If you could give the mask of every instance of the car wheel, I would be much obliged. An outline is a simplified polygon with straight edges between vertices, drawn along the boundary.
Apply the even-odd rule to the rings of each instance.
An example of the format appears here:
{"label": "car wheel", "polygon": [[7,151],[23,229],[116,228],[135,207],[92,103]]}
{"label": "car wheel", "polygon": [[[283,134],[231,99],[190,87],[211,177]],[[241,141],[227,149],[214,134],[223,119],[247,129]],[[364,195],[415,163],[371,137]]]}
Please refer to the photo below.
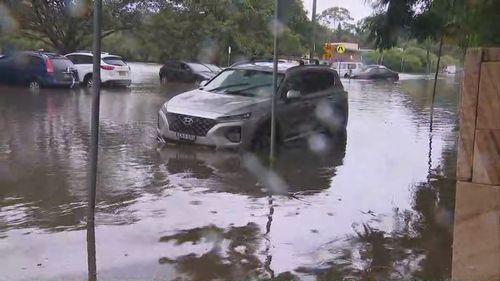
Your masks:
{"label": "car wheel", "polygon": [[166,85],[168,83],[168,79],[166,75],[162,75],[164,76],[161,76],[160,81],[162,85]]}
{"label": "car wheel", "polygon": [[[258,153],[266,155],[266,156],[269,155],[271,143],[271,125],[272,124],[268,123],[259,128],[255,133],[253,140],[251,144],[251,150]],[[278,150],[280,139],[278,134],[276,134],[276,146],[275,144],[276,151]],[[278,128],[275,129],[278,130]]]}
{"label": "car wheel", "polygon": [[84,86],[87,88],[92,88],[93,84],[93,81],[92,76],[88,75],[90,76],[87,76],[84,80]]}
{"label": "car wheel", "polygon": [[32,79],[34,80],[31,80],[28,84],[29,89],[32,90],[39,90],[41,88],[41,84],[40,83],[37,79]]}
{"label": "car wheel", "polygon": [[349,78],[349,74],[348,76],[347,72],[344,76],[344,78]]}

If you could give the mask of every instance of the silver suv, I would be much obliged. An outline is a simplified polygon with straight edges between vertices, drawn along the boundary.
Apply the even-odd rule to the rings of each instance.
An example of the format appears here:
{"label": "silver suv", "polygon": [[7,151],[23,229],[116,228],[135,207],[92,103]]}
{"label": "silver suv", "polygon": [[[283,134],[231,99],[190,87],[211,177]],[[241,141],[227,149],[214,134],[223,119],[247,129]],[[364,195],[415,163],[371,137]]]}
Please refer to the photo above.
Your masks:
{"label": "silver suv", "polygon": [[[200,88],[180,94],[166,102],[159,111],[157,133],[161,141],[179,141],[224,148],[263,149],[269,147],[270,139],[271,100],[273,88],[272,62],[247,62],[228,68],[209,81],[203,81]],[[301,64],[281,61],[278,66],[278,82],[279,87],[276,106],[277,138],[279,143],[319,133],[345,133],[348,117],[348,104],[347,95],[336,71],[326,66]]]}

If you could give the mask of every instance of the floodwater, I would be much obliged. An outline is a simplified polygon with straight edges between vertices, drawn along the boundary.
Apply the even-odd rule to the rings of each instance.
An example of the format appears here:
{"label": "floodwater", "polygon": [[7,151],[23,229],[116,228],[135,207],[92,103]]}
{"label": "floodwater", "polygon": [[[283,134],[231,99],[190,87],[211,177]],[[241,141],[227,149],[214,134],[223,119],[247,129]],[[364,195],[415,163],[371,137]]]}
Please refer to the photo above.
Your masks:
{"label": "floodwater", "polygon": [[[134,86],[126,90],[103,89],[101,100],[101,118],[96,225],[96,239],[98,278],[104,280],[243,280],[276,278],[280,280],[331,280],[344,278],[369,279],[443,279],[451,276],[451,263],[455,182],[454,176],[459,79],[442,77],[439,81],[432,134],[429,129],[429,114],[433,81],[425,76],[401,75],[400,82],[343,81],[349,95],[350,117],[346,138],[333,141],[327,150],[316,153],[308,141],[294,143],[280,151],[274,175],[254,156],[185,145],[162,145],[155,140],[157,110],[166,100],[191,86],[187,85],[160,86],[158,82],[158,65],[132,64]],[[89,123],[91,96],[84,90],[46,90],[36,94],[20,89],[0,88],[0,257],[0,280],[83,280],[87,277],[86,214],[86,178],[89,144]],[[282,188],[280,194],[269,194],[264,185],[270,178]]]}

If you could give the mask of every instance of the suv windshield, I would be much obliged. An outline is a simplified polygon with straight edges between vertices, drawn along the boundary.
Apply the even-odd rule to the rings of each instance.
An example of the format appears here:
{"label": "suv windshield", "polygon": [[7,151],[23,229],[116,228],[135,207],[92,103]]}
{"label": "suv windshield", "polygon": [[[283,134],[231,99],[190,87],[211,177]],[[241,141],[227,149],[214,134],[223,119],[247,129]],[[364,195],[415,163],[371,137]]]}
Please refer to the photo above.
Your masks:
{"label": "suv windshield", "polygon": [[[273,91],[273,74],[269,72],[257,70],[235,69],[230,69],[223,72],[207,84],[204,88],[204,90],[211,92],[257,97],[258,96],[271,96]],[[283,74],[278,74],[278,86],[284,78]]]}

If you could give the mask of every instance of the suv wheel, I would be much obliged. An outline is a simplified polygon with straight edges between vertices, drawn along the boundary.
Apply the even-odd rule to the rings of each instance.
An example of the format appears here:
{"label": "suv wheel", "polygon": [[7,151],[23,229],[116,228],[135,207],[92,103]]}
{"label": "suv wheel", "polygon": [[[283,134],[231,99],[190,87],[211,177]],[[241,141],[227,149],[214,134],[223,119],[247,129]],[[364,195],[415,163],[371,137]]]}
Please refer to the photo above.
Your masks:
{"label": "suv wheel", "polygon": [[160,81],[162,85],[166,85],[168,83],[168,79],[166,75],[162,75],[160,79]]}
{"label": "suv wheel", "polygon": [[41,84],[40,83],[37,79],[34,79],[30,81],[28,85],[29,89],[34,90],[39,90],[41,88]]}
{"label": "suv wheel", "polygon": [[88,75],[84,80],[84,86],[87,88],[92,88],[93,84],[92,76],[90,75]]}
{"label": "suv wheel", "polygon": [[[255,133],[254,138],[251,144],[251,150],[256,152],[269,154],[270,150],[271,142],[271,125],[272,124],[268,123],[259,128]],[[276,150],[277,150],[279,143],[279,136],[280,135],[276,134],[276,142],[275,146]],[[275,130],[278,130],[277,126]]]}

